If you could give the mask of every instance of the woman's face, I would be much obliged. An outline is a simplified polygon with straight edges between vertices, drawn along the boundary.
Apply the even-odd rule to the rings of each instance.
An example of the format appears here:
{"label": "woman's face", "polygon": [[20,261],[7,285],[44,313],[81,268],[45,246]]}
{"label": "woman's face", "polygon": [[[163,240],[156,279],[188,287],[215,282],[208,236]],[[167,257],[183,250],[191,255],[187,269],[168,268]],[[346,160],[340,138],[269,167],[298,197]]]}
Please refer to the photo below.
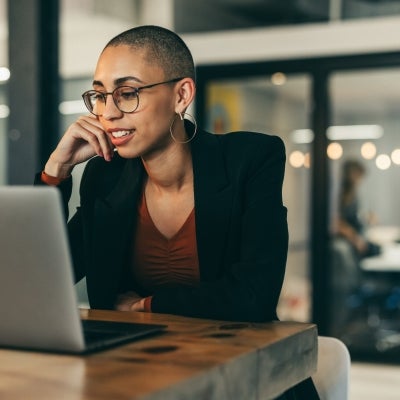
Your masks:
{"label": "woman's face", "polygon": [[363,178],[363,172],[357,169],[352,169],[354,170],[350,171],[350,178],[354,186],[358,186],[361,182]]}
{"label": "woman's face", "polygon": [[[123,113],[116,106],[111,96],[107,96],[106,104],[102,116],[98,117],[105,131],[121,156],[127,158],[152,156],[163,151],[169,146],[173,144],[169,132],[170,125],[175,115],[175,105],[179,96],[176,83],[159,85],[139,92],[139,107],[133,113]],[[123,86],[139,87],[172,79],[177,77],[164,76],[163,70],[159,67],[146,61],[144,49],[134,49],[125,45],[115,47],[109,47],[104,50],[99,59],[94,76],[93,89],[103,92],[112,92],[116,87]]]}

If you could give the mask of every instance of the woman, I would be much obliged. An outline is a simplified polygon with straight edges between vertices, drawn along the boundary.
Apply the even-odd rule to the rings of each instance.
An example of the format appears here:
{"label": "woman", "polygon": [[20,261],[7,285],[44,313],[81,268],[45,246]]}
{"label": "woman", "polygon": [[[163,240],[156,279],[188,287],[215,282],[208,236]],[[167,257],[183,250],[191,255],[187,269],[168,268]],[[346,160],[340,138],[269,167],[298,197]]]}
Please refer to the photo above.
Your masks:
{"label": "woman", "polygon": [[[341,188],[339,200],[339,216],[337,226],[337,231],[338,235],[348,240],[355,252],[357,259],[379,254],[380,250],[379,246],[368,241],[365,237],[365,224],[360,217],[359,205],[357,192],[360,184],[366,173],[366,170],[362,163],[356,160],[348,160],[343,164],[342,171],[342,175]],[[370,222],[375,220],[375,215],[370,215]]]}
{"label": "woman", "polygon": [[89,301],[92,308],[148,311],[227,320],[265,321],[276,319],[276,307],[284,275],[288,240],[286,214],[281,195],[285,158],[283,143],[279,138],[256,133],[237,133],[217,136],[202,131],[189,121],[186,111],[195,96],[195,73],[192,56],[183,41],[175,34],[163,28],[152,26],[143,26],[123,32],[108,43],[99,58],[92,89],[82,95],[91,115],[82,116],[70,126],[51,155],[40,177],[41,182],[58,185],[67,201],[71,190],[71,172],[74,166],[90,159],[83,174],[80,191],[81,205],[68,224],[76,281],[86,276]]}
{"label": "woman", "polygon": [[[83,116],[70,126],[51,155],[42,173],[37,175],[37,184],[57,185],[63,194],[66,211],[72,184],[71,173],[75,165],[87,161],[80,188],[80,206],[68,225],[76,282],[86,276],[89,302],[92,308],[167,313],[196,317],[243,321],[267,321],[276,319],[276,308],[284,276],[288,241],[286,210],[282,203],[282,186],[284,174],[285,153],[282,141],[277,137],[254,133],[238,132],[226,135],[213,135],[198,129],[194,120],[186,111],[193,101],[195,94],[195,70],[191,53],[181,38],[169,30],[154,26],[141,26],[122,33],[110,41],[100,55],[94,75],[93,88],[82,95],[90,114]],[[304,398],[311,399],[316,394],[308,379],[284,397],[307,393]]]}

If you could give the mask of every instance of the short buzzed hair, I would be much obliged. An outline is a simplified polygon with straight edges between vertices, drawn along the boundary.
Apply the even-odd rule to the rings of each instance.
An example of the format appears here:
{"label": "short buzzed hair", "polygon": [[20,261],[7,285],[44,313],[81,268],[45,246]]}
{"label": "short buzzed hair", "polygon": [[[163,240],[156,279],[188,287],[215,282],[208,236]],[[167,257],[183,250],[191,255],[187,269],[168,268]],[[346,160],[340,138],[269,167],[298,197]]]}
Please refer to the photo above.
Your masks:
{"label": "short buzzed hair", "polygon": [[147,53],[148,62],[159,66],[163,69],[166,79],[172,79],[180,77],[189,77],[195,80],[195,70],[193,58],[191,53],[184,41],[175,33],[165,28],[152,25],[145,25],[129,29],[119,34],[109,41],[105,48],[112,46],[126,45],[138,49],[145,49]]}

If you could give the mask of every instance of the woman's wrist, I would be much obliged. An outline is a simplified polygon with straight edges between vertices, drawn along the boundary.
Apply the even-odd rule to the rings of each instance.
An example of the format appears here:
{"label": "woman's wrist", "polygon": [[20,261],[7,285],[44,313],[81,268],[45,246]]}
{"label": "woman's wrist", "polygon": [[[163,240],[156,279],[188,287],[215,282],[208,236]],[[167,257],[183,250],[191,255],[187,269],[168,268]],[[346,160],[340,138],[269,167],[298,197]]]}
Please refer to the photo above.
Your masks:
{"label": "woman's wrist", "polygon": [[55,178],[64,179],[68,178],[71,174],[74,166],[70,164],[64,164],[53,161],[51,155],[50,157],[46,164],[43,172],[47,175]]}

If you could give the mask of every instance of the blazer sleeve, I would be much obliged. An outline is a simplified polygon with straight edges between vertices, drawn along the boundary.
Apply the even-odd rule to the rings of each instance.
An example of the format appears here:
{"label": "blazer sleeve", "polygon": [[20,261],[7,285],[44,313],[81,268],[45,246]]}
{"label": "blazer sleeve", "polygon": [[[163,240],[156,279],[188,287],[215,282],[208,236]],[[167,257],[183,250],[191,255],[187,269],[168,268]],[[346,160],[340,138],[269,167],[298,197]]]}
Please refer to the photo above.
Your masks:
{"label": "blazer sleeve", "polygon": [[166,289],[155,292],[152,301],[152,311],[156,312],[176,314],[194,317],[239,321],[266,321],[276,319],[276,309],[284,277],[288,246],[287,211],[282,202],[282,188],[285,165],[285,150],[282,140],[277,137],[269,137],[267,144],[262,140],[256,143],[246,161],[236,174],[235,191],[241,199],[238,221],[231,221],[230,244],[226,247],[230,253],[225,256],[231,262],[223,268],[224,272],[220,278],[210,282],[203,282],[195,288],[184,287],[171,290]]}
{"label": "blazer sleeve", "polygon": [[[62,204],[66,220],[67,220],[69,215],[68,204],[69,200],[71,196],[72,188],[72,177],[68,177],[60,182],[56,187],[60,190],[61,195],[62,199]],[[42,173],[43,172],[37,172],[34,178],[34,185],[37,186],[48,186],[48,184],[41,179]]]}
{"label": "blazer sleeve", "polygon": [[[81,217],[79,208],[72,218],[69,221],[69,208],[68,206],[72,191],[73,180],[71,175],[69,178],[63,180],[56,186],[61,194],[62,202],[65,218],[68,228],[69,245],[71,250],[71,254],[73,261],[74,276],[75,282],[79,281],[86,275],[85,262],[83,255],[85,252],[83,245]],[[34,184],[36,186],[43,186],[48,185],[41,178],[42,171],[35,175]]]}

